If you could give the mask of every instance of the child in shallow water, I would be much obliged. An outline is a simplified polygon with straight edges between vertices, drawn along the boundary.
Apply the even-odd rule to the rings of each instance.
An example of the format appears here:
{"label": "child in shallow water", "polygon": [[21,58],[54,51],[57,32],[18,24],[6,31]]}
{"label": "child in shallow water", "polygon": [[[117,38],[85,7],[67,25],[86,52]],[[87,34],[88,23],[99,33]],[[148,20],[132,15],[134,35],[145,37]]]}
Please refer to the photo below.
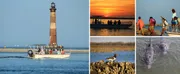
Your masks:
{"label": "child in shallow water", "polygon": [[175,32],[178,32],[178,19],[179,18],[175,17],[174,18],[175,30]]}

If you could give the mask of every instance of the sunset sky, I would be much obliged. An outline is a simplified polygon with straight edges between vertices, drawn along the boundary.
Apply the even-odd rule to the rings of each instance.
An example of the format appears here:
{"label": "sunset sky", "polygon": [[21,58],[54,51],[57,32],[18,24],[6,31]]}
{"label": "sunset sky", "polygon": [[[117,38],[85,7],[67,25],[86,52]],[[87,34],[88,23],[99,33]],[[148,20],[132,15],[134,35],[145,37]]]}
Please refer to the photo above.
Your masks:
{"label": "sunset sky", "polygon": [[130,16],[134,16],[135,14],[135,0],[90,0],[90,10],[91,16],[99,15],[107,17],[115,17]]}

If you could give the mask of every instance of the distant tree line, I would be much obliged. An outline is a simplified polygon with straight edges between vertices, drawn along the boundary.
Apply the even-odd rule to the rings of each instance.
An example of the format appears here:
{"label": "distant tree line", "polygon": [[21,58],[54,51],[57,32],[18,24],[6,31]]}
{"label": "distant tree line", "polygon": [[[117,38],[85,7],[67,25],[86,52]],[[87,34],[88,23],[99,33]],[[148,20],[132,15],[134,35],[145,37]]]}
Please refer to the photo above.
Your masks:
{"label": "distant tree line", "polygon": [[103,46],[104,45],[109,46],[113,45],[114,47],[114,45],[127,46],[135,46],[135,42],[91,42],[91,45],[99,45]]}

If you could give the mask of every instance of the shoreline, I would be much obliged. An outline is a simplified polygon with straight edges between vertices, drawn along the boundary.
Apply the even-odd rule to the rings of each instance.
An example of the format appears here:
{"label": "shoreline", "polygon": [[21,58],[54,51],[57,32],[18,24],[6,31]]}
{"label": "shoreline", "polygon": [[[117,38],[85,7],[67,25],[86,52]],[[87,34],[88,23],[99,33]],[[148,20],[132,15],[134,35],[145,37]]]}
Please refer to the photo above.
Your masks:
{"label": "shoreline", "polygon": [[93,46],[92,44],[90,51],[91,52],[97,52],[95,53],[100,52],[101,53],[112,52],[125,51],[135,51],[135,46],[133,45],[127,45],[121,46],[117,45],[119,46],[113,46],[115,45],[111,46],[105,45],[107,46],[101,45],[97,45]]}
{"label": "shoreline", "polygon": [[[150,31],[149,33],[148,28],[143,28],[144,34],[144,36],[160,36],[161,32],[161,30],[153,30],[155,31],[154,35],[150,35]],[[138,36],[142,36],[139,30],[136,30],[136,35]]]}
{"label": "shoreline", "polygon": [[[18,52],[23,53],[28,53],[26,52],[30,49],[20,49],[8,48],[4,49],[0,48],[0,52],[13,52],[11,53],[15,52],[13,53],[20,53]],[[79,49],[64,49],[66,53],[67,50],[67,52],[71,51],[71,53],[89,53],[89,50],[83,49],[77,50]],[[37,51],[37,49],[32,49],[33,51]]]}

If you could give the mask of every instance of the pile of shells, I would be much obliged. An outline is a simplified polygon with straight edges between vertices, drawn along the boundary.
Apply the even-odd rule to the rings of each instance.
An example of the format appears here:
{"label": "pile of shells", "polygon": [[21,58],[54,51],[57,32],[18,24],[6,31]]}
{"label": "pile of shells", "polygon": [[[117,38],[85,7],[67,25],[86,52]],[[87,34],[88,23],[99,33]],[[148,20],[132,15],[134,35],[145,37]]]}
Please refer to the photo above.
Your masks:
{"label": "pile of shells", "polygon": [[135,74],[135,64],[130,62],[104,62],[104,60],[101,60],[97,62],[92,62],[90,65],[90,73],[93,74]]}

